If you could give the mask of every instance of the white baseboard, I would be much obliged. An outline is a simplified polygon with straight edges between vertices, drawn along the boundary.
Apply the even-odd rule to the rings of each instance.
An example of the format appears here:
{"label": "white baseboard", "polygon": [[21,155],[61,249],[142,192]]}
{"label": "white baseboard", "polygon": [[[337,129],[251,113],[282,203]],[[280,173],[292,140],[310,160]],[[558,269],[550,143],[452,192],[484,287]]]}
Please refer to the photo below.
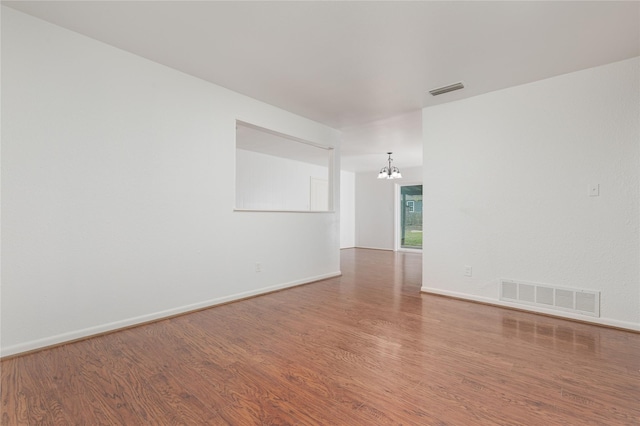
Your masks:
{"label": "white baseboard", "polygon": [[389,251],[393,251],[393,249],[391,248],[382,248],[376,247],[358,246],[353,247],[356,248],[363,249],[378,250]]}
{"label": "white baseboard", "polygon": [[548,315],[561,318],[565,318],[600,325],[636,331],[640,331],[640,324],[606,318],[597,318],[564,312],[560,312],[556,310],[546,309],[534,306],[517,304],[490,298],[450,291],[426,287],[422,287],[421,292],[452,297],[471,301],[484,303],[492,305],[517,309]]}
{"label": "white baseboard", "polygon": [[140,316],[77,330],[5,347],[0,350],[0,357],[6,357],[62,344],[138,325],[218,305],[259,295],[335,277],[342,275],[341,271],[330,273],[263,288],[221,297]]}

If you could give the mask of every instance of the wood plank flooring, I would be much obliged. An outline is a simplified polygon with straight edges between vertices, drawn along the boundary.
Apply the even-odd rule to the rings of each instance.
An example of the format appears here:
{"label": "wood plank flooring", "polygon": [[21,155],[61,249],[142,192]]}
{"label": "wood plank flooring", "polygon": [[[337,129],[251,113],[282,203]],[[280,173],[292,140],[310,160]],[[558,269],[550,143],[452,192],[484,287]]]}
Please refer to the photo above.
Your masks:
{"label": "wood plank flooring", "polygon": [[419,293],[422,261],[419,254],[352,249],[342,251],[343,276],[2,361],[1,365],[2,425],[475,425],[640,425],[640,334],[598,327]]}

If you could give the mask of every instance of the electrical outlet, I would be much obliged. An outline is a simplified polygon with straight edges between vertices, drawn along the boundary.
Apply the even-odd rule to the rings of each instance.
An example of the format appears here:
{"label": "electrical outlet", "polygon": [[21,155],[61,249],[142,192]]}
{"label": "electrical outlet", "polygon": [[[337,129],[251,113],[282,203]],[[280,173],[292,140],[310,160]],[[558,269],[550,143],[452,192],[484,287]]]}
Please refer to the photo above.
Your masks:
{"label": "electrical outlet", "polygon": [[472,267],[470,266],[464,266],[464,275],[470,277],[472,276]]}
{"label": "electrical outlet", "polygon": [[262,270],[262,264],[260,263],[256,263],[255,266],[255,272],[261,272]]}

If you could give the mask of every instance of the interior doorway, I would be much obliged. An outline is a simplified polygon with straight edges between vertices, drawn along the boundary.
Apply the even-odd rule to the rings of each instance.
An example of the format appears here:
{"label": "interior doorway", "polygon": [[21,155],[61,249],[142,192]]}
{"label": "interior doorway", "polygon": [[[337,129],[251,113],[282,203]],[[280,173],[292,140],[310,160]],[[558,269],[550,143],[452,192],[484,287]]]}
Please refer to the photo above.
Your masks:
{"label": "interior doorway", "polygon": [[423,229],[422,218],[423,205],[422,188],[422,184],[414,184],[404,185],[398,184],[397,190],[396,217],[396,249],[409,251],[422,250]]}
{"label": "interior doorway", "polygon": [[309,211],[329,211],[329,188],[327,179],[323,179],[311,177],[310,180],[310,198]]}

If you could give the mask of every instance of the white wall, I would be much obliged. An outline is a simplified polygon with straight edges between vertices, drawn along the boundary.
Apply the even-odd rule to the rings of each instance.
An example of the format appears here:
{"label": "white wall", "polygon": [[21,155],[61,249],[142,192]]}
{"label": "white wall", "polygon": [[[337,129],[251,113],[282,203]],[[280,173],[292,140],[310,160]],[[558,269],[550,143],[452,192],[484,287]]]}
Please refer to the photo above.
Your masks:
{"label": "white wall", "polygon": [[356,173],[356,247],[390,250],[394,250],[394,239],[395,231],[394,227],[395,191],[396,184],[422,184],[422,167],[403,168],[401,164],[393,164],[401,170],[403,178],[398,180],[377,179],[378,171]]}
{"label": "white wall", "polygon": [[[236,119],[327,146],[337,147],[340,132],[9,9],[2,7],[2,336],[2,355],[8,355],[216,303],[339,273],[339,213],[273,213],[235,212],[234,168]],[[340,164],[336,158],[334,188],[338,194]],[[262,273],[254,272],[256,262],[262,263]]]}
{"label": "white wall", "polygon": [[[499,295],[498,279],[502,278],[601,291],[601,318],[595,322],[631,328],[640,329],[640,238],[639,234],[640,106],[640,58],[635,58],[423,110],[424,151],[424,211],[423,290],[497,303]],[[589,184],[600,184],[600,197],[588,197]],[[463,265],[473,266],[473,277],[463,277]]]}
{"label": "white wall", "polygon": [[355,172],[341,171],[340,186],[340,248],[351,248],[355,246]]}
{"label": "white wall", "polygon": [[328,181],[328,168],[317,165],[240,149],[236,149],[236,209],[310,211],[311,189],[311,178]]}

